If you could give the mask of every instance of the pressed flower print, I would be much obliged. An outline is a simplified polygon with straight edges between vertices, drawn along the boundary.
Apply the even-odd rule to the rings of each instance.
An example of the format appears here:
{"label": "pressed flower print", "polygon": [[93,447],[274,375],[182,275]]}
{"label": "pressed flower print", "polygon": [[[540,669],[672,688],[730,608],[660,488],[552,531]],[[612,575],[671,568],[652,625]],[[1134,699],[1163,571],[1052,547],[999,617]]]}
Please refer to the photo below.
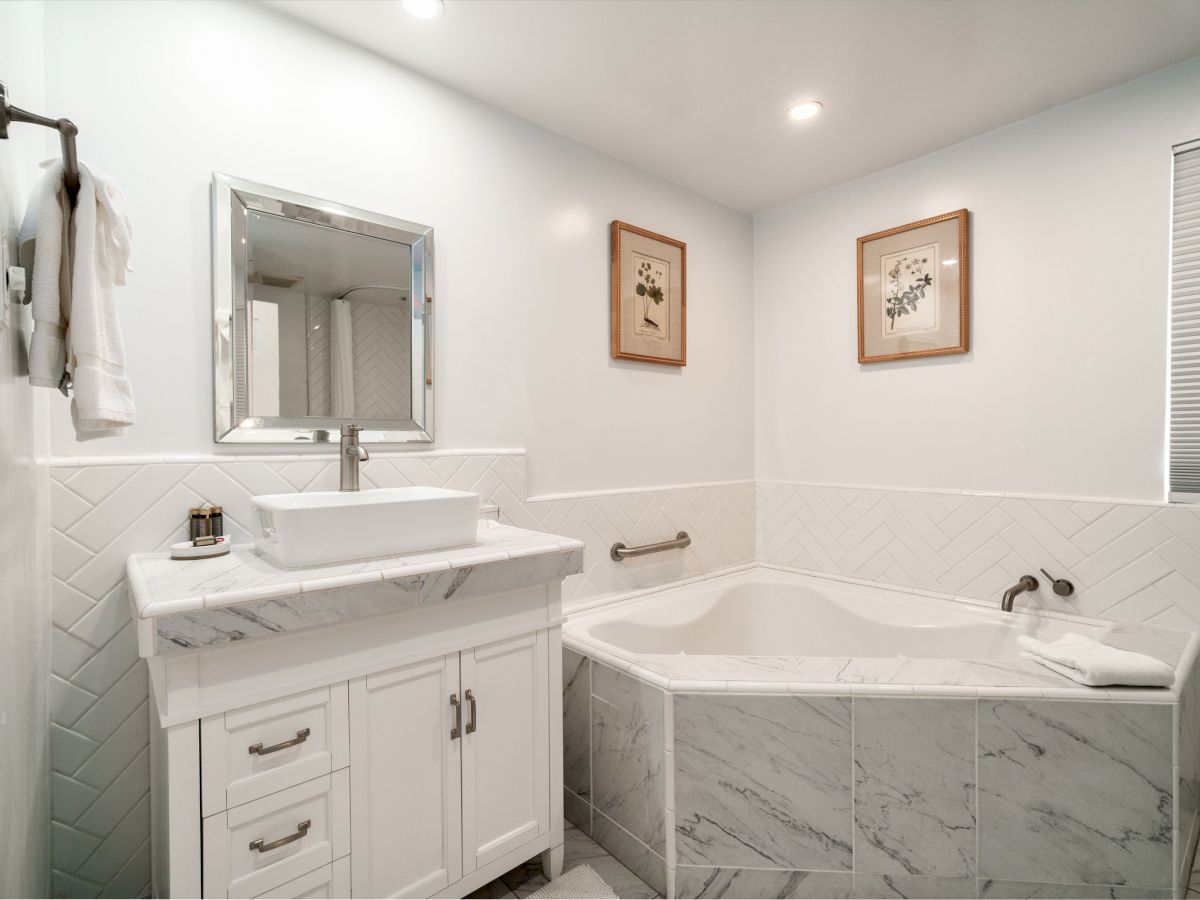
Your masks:
{"label": "pressed flower print", "polygon": [[880,256],[882,302],[880,306],[883,334],[888,335],[935,330],[938,326],[938,245],[935,243]]}
{"label": "pressed flower print", "polygon": [[664,341],[669,340],[670,305],[669,300],[669,263],[634,251],[632,255],[635,266],[636,282],[634,288],[638,301],[634,323],[634,332],[641,336]]}

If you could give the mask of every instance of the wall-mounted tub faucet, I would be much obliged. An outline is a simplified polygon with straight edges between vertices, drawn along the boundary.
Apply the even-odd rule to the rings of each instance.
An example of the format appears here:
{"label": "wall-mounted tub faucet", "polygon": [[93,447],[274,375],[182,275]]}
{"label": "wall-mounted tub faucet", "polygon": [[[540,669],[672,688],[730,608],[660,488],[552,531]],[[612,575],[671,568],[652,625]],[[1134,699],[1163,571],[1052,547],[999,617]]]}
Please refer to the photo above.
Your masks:
{"label": "wall-mounted tub faucet", "polygon": [[1023,575],[1017,583],[1004,592],[1001,605],[1002,612],[1012,612],[1015,597],[1022,592],[1038,590],[1039,584],[1038,579],[1031,575]]}
{"label": "wall-mounted tub faucet", "polygon": [[340,492],[356,492],[360,490],[359,467],[360,462],[368,460],[369,454],[365,447],[359,445],[359,434],[362,426],[351,424],[342,424],[341,429],[340,454]]}

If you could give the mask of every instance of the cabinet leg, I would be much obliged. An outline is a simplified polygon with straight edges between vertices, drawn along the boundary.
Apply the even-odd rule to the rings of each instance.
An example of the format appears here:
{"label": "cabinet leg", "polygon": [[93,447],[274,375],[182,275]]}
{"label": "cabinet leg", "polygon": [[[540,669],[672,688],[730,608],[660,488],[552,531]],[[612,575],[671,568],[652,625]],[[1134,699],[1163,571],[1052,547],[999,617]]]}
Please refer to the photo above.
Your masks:
{"label": "cabinet leg", "polygon": [[552,880],[558,877],[562,874],[564,859],[564,845],[559,846],[545,850],[541,855],[541,861],[544,875],[548,880]]}

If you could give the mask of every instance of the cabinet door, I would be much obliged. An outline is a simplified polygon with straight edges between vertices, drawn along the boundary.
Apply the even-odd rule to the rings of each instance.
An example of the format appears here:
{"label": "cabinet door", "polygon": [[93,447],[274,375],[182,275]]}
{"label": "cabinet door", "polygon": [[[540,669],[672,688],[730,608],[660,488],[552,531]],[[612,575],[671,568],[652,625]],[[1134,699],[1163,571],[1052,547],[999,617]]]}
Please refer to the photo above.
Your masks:
{"label": "cabinet door", "polygon": [[460,697],[458,653],[350,681],[352,890],[356,897],[428,897],[462,877],[461,822],[461,740],[452,736],[456,716],[450,697]]}
{"label": "cabinet door", "polygon": [[462,653],[461,677],[464,696],[463,774],[463,873],[474,871],[549,830],[549,753],[548,634],[540,632],[486,645]]}

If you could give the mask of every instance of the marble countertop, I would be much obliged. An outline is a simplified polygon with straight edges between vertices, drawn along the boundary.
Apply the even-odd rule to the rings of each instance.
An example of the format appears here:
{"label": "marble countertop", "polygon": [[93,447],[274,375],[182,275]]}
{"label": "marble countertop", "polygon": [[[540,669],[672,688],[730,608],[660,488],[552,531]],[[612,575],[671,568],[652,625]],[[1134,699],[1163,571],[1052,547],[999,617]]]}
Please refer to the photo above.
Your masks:
{"label": "marble countertop", "polygon": [[303,594],[364,585],[415,581],[437,573],[454,572],[460,580],[467,573],[485,574],[489,567],[516,560],[533,560],[540,557],[568,555],[564,565],[530,571],[530,578],[561,572],[573,574],[580,570],[583,542],[481,520],[476,542],[469,546],[318,567],[287,569],[275,565],[249,545],[236,546],[225,556],[196,560],[174,560],[165,552],[134,554],[127,559],[127,572],[134,617],[144,620],[278,599]]}

